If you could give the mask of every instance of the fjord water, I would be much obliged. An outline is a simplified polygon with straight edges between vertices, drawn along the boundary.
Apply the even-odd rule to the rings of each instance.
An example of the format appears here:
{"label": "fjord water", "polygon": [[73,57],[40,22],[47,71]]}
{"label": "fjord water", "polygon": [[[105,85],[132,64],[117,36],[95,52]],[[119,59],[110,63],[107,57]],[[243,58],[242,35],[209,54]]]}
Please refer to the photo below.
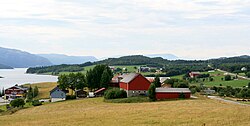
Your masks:
{"label": "fjord water", "polygon": [[44,82],[57,82],[58,78],[57,76],[46,75],[28,74],[25,73],[27,69],[28,68],[17,68],[13,69],[0,69],[0,76],[5,78],[0,78],[0,90],[4,87],[5,89],[9,87],[14,86],[15,84],[19,84],[18,85],[30,83],[30,84]]}

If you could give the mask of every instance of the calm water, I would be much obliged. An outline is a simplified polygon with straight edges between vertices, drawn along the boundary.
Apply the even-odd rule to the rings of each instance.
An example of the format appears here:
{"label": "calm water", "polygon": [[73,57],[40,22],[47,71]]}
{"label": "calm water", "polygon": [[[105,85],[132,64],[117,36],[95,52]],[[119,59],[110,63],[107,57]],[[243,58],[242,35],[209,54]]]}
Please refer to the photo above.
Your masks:
{"label": "calm water", "polygon": [[5,89],[9,87],[14,86],[16,84],[20,85],[23,84],[32,83],[49,82],[57,82],[57,76],[43,75],[29,74],[25,74],[25,73],[27,69],[25,68],[17,68],[15,69],[0,69],[0,76],[4,77],[5,78],[0,78],[0,88],[1,90],[4,86]]}

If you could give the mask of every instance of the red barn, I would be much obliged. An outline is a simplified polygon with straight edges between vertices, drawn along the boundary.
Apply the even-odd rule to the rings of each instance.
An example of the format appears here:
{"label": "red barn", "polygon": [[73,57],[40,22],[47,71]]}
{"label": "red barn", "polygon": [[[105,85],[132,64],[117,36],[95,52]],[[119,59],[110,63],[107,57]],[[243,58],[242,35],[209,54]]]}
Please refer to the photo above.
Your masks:
{"label": "red barn", "polygon": [[191,78],[194,78],[202,74],[199,72],[190,72],[189,75]]}
{"label": "red barn", "polygon": [[126,91],[127,92],[127,96],[129,97],[133,96],[146,95],[151,83],[143,76],[141,74],[135,73],[128,73],[130,74],[126,74],[119,76],[122,78],[119,83],[120,88]]}
{"label": "red barn", "polygon": [[184,93],[185,97],[186,98],[190,98],[191,94],[191,91],[187,88],[156,88],[156,99],[160,100],[161,99],[174,99],[179,98],[180,94],[183,93]]}
{"label": "red barn", "polygon": [[5,98],[8,99],[10,98],[15,99],[16,98],[20,98],[24,97],[25,94],[27,90],[27,88],[23,88],[18,86],[14,86],[12,87],[11,87],[5,90]]}

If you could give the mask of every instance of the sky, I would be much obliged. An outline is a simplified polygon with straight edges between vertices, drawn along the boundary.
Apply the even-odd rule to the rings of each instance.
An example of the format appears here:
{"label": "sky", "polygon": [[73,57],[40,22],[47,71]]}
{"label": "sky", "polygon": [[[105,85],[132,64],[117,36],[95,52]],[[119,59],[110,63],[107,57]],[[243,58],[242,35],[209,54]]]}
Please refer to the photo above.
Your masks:
{"label": "sky", "polygon": [[203,59],[228,56],[246,55],[250,55],[250,0],[0,0],[0,46],[2,47],[18,49],[36,54],[42,54],[54,53],[81,56],[94,56],[98,58],[115,56],[119,55],[156,54],[163,54],[170,53],[182,58],[191,59]]}

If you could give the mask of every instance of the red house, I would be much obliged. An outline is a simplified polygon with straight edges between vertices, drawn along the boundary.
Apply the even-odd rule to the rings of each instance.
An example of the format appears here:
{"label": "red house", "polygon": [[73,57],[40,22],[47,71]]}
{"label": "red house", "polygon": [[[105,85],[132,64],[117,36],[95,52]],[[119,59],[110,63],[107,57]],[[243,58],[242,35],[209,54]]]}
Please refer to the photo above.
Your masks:
{"label": "red house", "polygon": [[11,87],[5,90],[5,99],[7,99],[11,98],[12,99],[25,97],[24,96],[27,91],[27,88],[23,88],[16,85],[16,86]]}
{"label": "red house", "polygon": [[156,99],[160,100],[161,99],[175,99],[179,98],[179,97],[182,92],[185,96],[185,98],[190,98],[191,94],[191,91],[187,88],[156,88]]}
{"label": "red house", "polygon": [[194,78],[202,74],[199,72],[190,72],[189,75],[191,78]]}
{"label": "red house", "polygon": [[119,76],[122,78],[119,83],[120,88],[126,91],[127,92],[127,96],[129,97],[142,95],[146,95],[150,86],[151,83],[146,78],[140,74],[136,73],[128,73],[130,74],[126,74]]}

